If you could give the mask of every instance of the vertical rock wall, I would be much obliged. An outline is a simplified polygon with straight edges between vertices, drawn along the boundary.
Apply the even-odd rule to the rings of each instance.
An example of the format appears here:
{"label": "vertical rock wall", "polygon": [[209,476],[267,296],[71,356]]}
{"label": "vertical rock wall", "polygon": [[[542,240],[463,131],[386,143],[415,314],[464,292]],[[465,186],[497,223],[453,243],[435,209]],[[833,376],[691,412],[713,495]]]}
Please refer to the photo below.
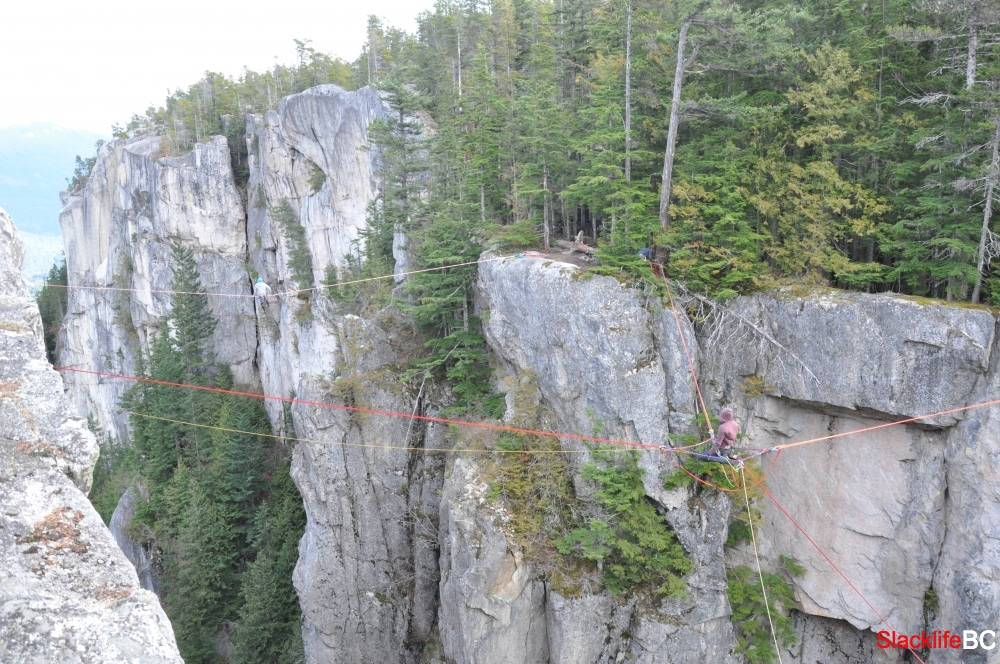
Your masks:
{"label": "vertical rock wall", "polygon": [[[1000,617],[1000,588],[982,572],[994,565],[988,515],[996,513],[996,502],[982,491],[993,483],[990,457],[1000,448],[1000,434],[987,424],[996,416],[994,407],[944,415],[783,452],[767,481],[772,492],[896,630],[910,633],[991,623]],[[818,291],[803,296],[780,292],[737,300],[730,315],[704,335],[741,338],[742,344],[717,347],[703,365],[715,402],[736,405],[751,447],[765,447],[860,429],[996,398],[996,321],[987,310],[919,303],[907,298]],[[802,536],[771,502],[765,500],[761,550],[773,567],[778,555],[795,556],[807,569],[796,582],[798,598],[807,613],[846,620],[860,629],[885,630],[885,625]],[[771,332],[775,344],[749,332],[737,316]],[[930,661],[949,661],[956,653],[936,652]],[[962,653],[963,661],[978,661],[974,653]]]}
{"label": "vertical rock wall", "polygon": [[[298,296],[288,291],[321,285],[330,267],[339,273],[364,250],[358,234],[365,227],[367,206],[378,196],[375,162],[367,144],[367,125],[386,114],[379,95],[367,87],[353,93],[329,84],[283,99],[277,111],[246,119],[251,168],[248,218],[252,266],[277,294],[266,310],[258,311],[260,378],[266,393],[408,413],[427,407],[401,388],[399,376],[408,359],[397,350],[413,332],[390,314],[369,321],[346,312],[350,307],[315,292]],[[443,432],[400,418],[361,415],[298,404],[291,412],[299,439],[291,472],[305,500],[307,525],[294,578],[304,612],[303,631],[308,662],[415,662],[426,643],[436,640],[437,584],[437,511],[443,468],[441,458],[408,448],[443,445]],[[302,228],[312,265],[313,283],[296,283],[290,265],[295,241],[275,218],[275,210],[286,203]],[[283,423],[280,404],[267,404],[276,427]]]}
{"label": "vertical rock wall", "polygon": [[[556,430],[626,439],[657,446],[667,444],[670,434],[692,433],[696,416],[695,391],[674,315],[609,277],[579,278],[579,270],[568,263],[528,257],[481,264],[477,287],[487,314],[484,325],[485,335],[502,368],[512,377],[529,370],[535,375],[541,396],[556,414]],[[688,600],[654,600],[649,608],[630,610],[614,619],[627,624],[631,638],[617,644],[617,652],[607,652],[608,627],[573,633],[576,639],[568,644],[561,635],[571,624],[581,602],[556,599],[545,608],[549,624],[559,631],[549,637],[562,661],[586,661],[592,652],[602,653],[600,661],[612,661],[628,653],[638,662],[729,662],[735,641],[729,615],[722,551],[730,503],[720,495],[697,495],[688,489],[664,490],[663,481],[674,468],[672,461],[659,452],[646,451],[641,460],[647,493],[655,500],[694,563],[695,571],[688,580]],[[683,317],[680,326],[697,362],[697,346],[691,324]],[[468,601],[450,610],[472,611],[477,607]],[[579,442],[562,440],[564,448],[581,449]],[[588,457],[587,453],[572,456],[581,465]],[[586,496],[590,489],[578,483],[577,492]]]}
{"label": "vertical rock wall", "polygon": [[0,208],[0,662],[75,662],[97,664],[109,661],[182,664],[170,625],[154,594],[141,589],[135,573],[86,497],[98,451],[94,436],[64,395],[62,382],[46,361],[39,312],[20,275],[24,247],[8,215]]}
{"label": "vertical rock wall", "polygon": [[[90,177],[82,191],[65,196],[60,220],[66,254],[69,298],[59,345],[59,363],[67,367],[107,373],[135,375],[140,356],[146,355],[152,338],[159,332],[170,305],[170,285],[173,275],[170,243],[179,242],[193,251],[206,293],[239,294],[242,298],[209,296],[209,305],[218,322],[211,342],[217,361],[230,365],[237,383],[250,386],[257,382],[254,365],[257,344],[246,261],[246,225],[244,211],[232,175],[227,144],[223,136],[195,146],[193,151],[184,157],[161,156],[159,138],[112,141],[101,148]],[[94,375],[64,372],[64,379],[80,411],[92,414],[111,437],[119,442],[127,439],[127,416],[118,413],[118,401],[130,383]]]}

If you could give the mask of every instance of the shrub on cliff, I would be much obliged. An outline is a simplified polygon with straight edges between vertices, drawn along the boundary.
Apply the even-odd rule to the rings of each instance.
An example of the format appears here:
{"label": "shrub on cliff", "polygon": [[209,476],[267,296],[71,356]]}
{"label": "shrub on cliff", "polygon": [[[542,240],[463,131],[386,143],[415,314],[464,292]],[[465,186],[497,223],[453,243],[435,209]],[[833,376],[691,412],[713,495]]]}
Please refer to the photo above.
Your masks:
{"label": "shrub on cliff", "polygon": [[686,585],[682,577],[692,571],[692,562],[686,555],[675,534],[646,495],[642,480],[645,471],[638,466],[639,454],[633,451],[617,456],[611,451],[595,449],[593,455],[595,462],[587,463],[582,470],[582,478],[594,486],[597,503],[606,510],[610,518],[590,518],[586,525],[576,528],[558,542],[557,549],[564,555],[571,555],[596,562],[603,571],[609,590],[615,594],[632,588],[651,587],[659,594],[674,597],[686,597]]}

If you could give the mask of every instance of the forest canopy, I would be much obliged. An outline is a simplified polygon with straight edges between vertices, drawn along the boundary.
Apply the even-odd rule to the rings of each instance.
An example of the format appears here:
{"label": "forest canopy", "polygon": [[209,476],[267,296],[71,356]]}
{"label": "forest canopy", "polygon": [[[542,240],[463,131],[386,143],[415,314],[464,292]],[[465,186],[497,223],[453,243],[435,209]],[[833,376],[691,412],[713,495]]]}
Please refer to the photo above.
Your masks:
{"label": "forest canopy", "polygon": [[[990,227],[998,173],[1000,54],[997,4],[983,0],[783,1],[741,3],[632,0],[467,0],[440,3],[419,17],[417,34],[407,34],[370,18],[364,51],[352,64],[327,56],[298,40],[299,63],[233,79],[213,73],[116,130],[166,133],[175,151],[215,133],[230,137],[237,180],[247,172],[242,116],[275,108],[280,97],[322,83],[408,90],[410,110],[424,111],[436,125],[428,150],[411,150],[404,168],[421,174],[430,194],[412,201],[408,224],[426,226],[445,216],[470,223],[483,244],[493,228],[513,225],[537,238],[597,234],[605,265],[628,267],[637,248],[655,245],[668,260],[668,272],[700,290],[727,297],[787,281],[1000,303],[1000,284],[989,265],[1000,246]],[[664,159],[670,133],[674,135],[669,169]]]}

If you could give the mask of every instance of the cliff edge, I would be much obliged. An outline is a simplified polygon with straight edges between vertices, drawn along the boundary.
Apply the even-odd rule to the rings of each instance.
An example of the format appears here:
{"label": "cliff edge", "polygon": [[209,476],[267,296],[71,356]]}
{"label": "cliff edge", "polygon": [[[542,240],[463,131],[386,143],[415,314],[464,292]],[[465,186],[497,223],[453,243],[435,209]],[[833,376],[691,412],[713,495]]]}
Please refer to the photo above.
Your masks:
{"label": "cliff edge", "polygon": [[62,380],[46,361],[39,312],[20,275],[24,247],[9,216],[0,208],[0,460],[0,661],[181,663],[171,627],[154,594],[141,589],[135,572],[86,498],[99,449],[91,432],[64,395]]}

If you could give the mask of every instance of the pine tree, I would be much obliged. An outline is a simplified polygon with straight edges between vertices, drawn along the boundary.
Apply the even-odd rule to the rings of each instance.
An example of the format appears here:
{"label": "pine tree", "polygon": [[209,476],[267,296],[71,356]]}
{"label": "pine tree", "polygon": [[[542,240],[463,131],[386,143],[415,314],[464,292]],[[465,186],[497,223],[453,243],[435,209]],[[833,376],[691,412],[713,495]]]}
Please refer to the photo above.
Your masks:
{"label": "pine tree", "polygon": [[166,605],[167,612],[174,627],[180,652],[187,663],[214,661],[215,646],[214,637],[222,625],[223,620],[235,618],[239,595],[238,571],[239,547],[238,535],[230,528],[223,505],[208,495],[198,480],[194,479],[191,485],[188,507],[183,516],[176,543],[170,559]]}
{"label": "pine tree", "polygon": [[255,551],[254,561],[248,566],[241,592],[244,602],[235,634],[231,660],[233,664],[253,664],[264,661],[279,664],[297,664],[302,661],[301,613],[298,597],[292,584],[292,573],[298,559],[298,542],[304,530],[306,520],[301,497],[291,479],[289,459],[287,453],[275,470],[268,499],[259,506],[253,521],[250,542]]}
{"label": "pine tree", "polygon": [[50,363],[56,364],[57,337],[66,310],[68,294],[66,287],[68,282],[67,275],[65,257],[60,255],[50,269],[44,281],[43,287],[36,296],[36,300],[43,325],[46,354]]}

